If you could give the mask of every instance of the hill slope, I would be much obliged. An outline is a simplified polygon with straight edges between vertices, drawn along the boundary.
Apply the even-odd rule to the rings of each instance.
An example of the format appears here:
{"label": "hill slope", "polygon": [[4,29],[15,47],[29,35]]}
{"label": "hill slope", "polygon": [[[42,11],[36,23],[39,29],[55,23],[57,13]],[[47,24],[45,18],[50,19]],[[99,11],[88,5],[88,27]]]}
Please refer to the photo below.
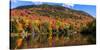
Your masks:
{"label": "hill slope", "polygon": [[88,23],[89,22],[93,21],[94,19],[92,16],[87,13],[83,11],[75,10],[69,8],[61,7],[63,6],[51,5],[44,4],[40,5],[33,5],[21,6],[11,10],[11,16],[45,16],[49,17],[54,18],[54,19],[59,18],[63,20],[64,19],[68,20],[69,22],[73,22],[73,21],[75,22],[70,24],[74,25],[72,24],[76,25],[75,24],[77,25],[78,24],[83,24],[84,25]]}
{"label": "hill slope", "polygon": [[[65,7],[64,7],[57,5],[53,5],[43,4],[41,5],[30,5],[22,6],[12,9],[11,10],[10,26],[11,40],[11,48],[15,48],[17,46],[15,42],[15,41],[19,40],[19,39],[15,37],[21,37],[26,40],[27,42],[23,41],[25,42],[22,43],[26,43],[28,42],[28,44],[30,44],[31,48],[33,48],[42,47],[59,46],[67,45],[71,45],[88,44],[94,44],[96,40],[95,37],[96,34],[95,25],[96,27],[95,22],[95,18],[94,18],[90,15],[87,13],[83,11],[76,10]],[[26,46],[20,42],[20,46],[18,48],[22,47],[23,48],[30,48],[30,47]],[[26,35],[27,32],[27,36],[23,36],[25,35],[24,34]],[[19,35],[16,35],[17,34]],[[32,45],[33,44],[35,45]]]}

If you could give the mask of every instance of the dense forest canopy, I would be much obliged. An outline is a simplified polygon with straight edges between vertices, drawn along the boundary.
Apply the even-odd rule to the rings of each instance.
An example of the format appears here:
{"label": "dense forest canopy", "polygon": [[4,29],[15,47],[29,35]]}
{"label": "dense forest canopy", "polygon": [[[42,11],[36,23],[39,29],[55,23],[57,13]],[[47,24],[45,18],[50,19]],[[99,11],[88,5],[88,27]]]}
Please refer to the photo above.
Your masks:
{"label": "dense forest canopy", "polygon": [[87,13],[83,11],[76,10],[61,6],[55,5],[41,4],[43,5],[30,5],[22,6],[12,9],[11,9],[10,26],[10,30],[11,40],[10,42],[12,43],[11,46],[12,49],[17,48],[32,48],[43,47],[60,46],[74,45],[87,44],[95,44],[96,42],[96,19]]}

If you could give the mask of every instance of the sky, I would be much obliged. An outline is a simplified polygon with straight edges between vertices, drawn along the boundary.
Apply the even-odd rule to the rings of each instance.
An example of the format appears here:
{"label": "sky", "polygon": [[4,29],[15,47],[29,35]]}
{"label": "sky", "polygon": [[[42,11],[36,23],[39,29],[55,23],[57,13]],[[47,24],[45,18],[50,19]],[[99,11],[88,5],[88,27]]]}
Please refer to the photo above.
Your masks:
{"label": "sky", "polygon": [[[61,3],[55,1],[55,2],[52,2],[53,3],[61,4],[61,5],[66,7],[66,6],[73,9],[76,9],[76,10],[81,10],[81,11],[84,11],[93,16],[93,17],[96,17],[96,6],[95,5],[89,5],[88,4],[86,5],[86,4],[77,4],[77,3],[76,4],[68,3],[68,2],[65,3],[65,2],[61,2]],[[25,0],[24,1],[20,1],[20,0],[11,0],[11,9],[19,6],[22,6],[22,5],[32,5],[32,4],[35,4],[38,5],[38,4],[44,4],[42,2],[39,1],[36,1],[34,0],[34,1],[28,1],[26,0],[26,1]],[[49,2],[48,2],[49,3]],[[61,3],[62,3],[62,4]]]}
{"label": "sky", "polygon": [[73,8],[73,9],[80,10],[84,11],[88,13],[94,17],[96,17],[96,6],[92,5],[83,5],[75,4]]}

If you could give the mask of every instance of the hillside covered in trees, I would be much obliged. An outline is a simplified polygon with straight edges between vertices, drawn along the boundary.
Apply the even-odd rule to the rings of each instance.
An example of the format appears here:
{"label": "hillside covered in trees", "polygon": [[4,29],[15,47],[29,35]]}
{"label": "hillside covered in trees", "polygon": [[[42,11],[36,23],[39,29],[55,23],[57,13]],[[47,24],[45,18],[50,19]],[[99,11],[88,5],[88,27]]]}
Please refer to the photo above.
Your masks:
{"label": "hillside covered in trees", "polygon": [[33,48],[50,47],[64,46],[75,45],[80,45],[95,44],[96,42],[96,19],[87,13],[83,11],[76,10],[69,8],[61,6],[55,5],[42,4],[40,5],[30,5],[20,6],[13,9],[11,9],[10,24],[10,43],[11,43],[10,47],[11,49],[26,48]]}

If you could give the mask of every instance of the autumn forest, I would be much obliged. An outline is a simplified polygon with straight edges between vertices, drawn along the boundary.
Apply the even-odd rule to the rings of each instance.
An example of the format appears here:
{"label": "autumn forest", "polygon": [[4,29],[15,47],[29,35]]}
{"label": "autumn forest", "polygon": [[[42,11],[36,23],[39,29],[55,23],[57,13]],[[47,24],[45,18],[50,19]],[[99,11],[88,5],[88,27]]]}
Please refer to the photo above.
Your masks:
{"label": "autumn forest", "polygon": [[42,4],[40,5],[30,5],[20,6],[13,9],[10,9],[11,13],[10,20],[10,48],[13,49],[20,49],[27,48],[25,49],[32,48],[38,48],[51,47],[68,46],[79,45],[83,45],[96,44],[96,19],[92,16],[89,14],[85,12],[80,10],[76,10],[61,6],[54,5]]}

